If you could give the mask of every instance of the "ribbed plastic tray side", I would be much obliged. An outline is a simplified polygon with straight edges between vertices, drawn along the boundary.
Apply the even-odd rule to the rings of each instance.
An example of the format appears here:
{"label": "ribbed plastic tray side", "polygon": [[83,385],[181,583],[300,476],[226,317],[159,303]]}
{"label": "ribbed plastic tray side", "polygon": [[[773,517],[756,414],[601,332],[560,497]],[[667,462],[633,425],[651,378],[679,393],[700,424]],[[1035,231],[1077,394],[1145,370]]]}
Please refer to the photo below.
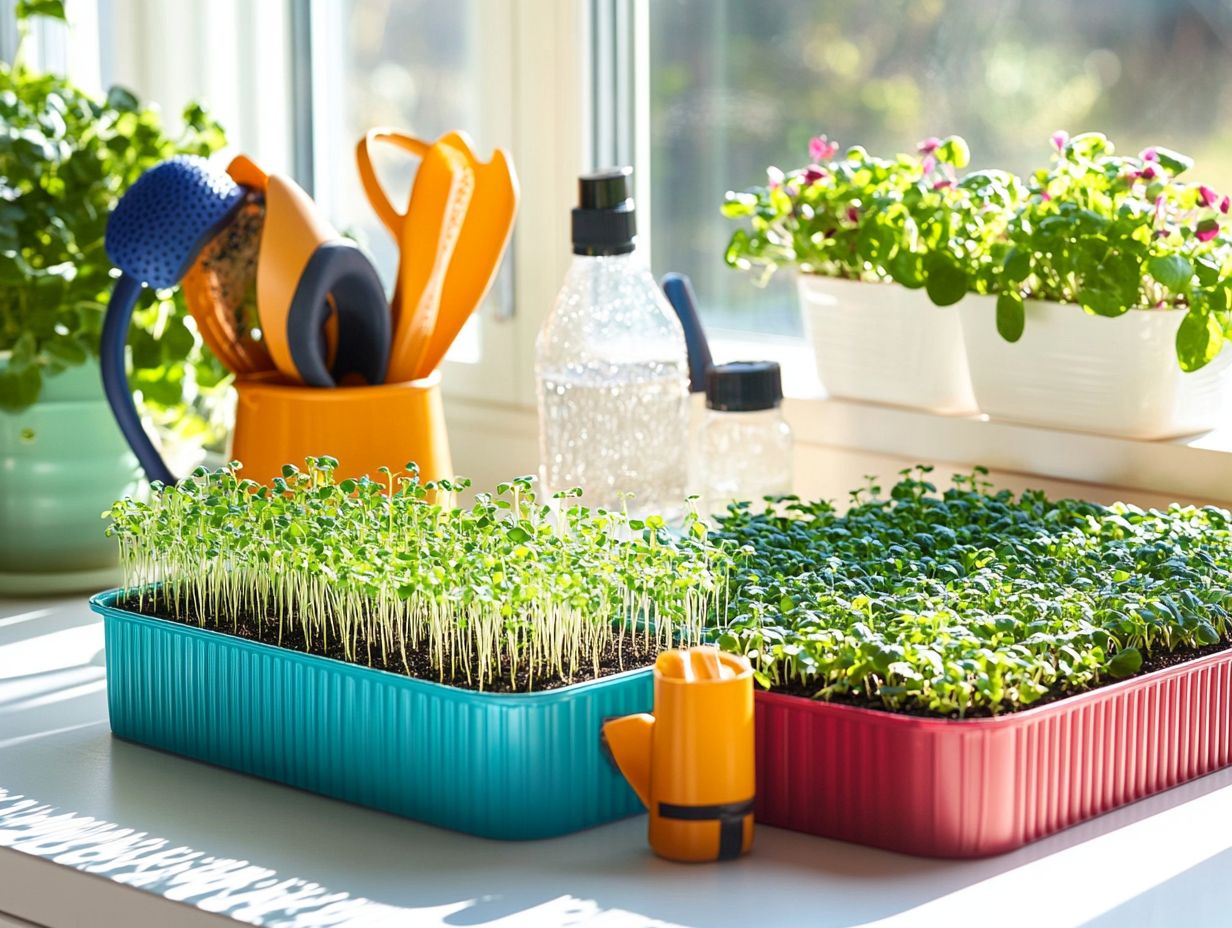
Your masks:
{"label": "ribbed plastic tray side", "polygon": [[763,823],[912,854],[939,857],[979,857],[1006,852],[1087,819],[1232,763],[1232,652],[1224,652],[1043,706],[997,718],[955,721],[911,717],[762,692],[756,696],[758,798],[757,819]]}
{"label": "ribbed plastic tray side", "polygon": [[648,669],[536,694],[496,695],[460,690],[113,609],[107,596],[92,602],[105,621],[109,709],[112,729],[118,736],[177,754],[444,827],[496,839],[533,839],[568,833],[636,813],[641,803],[600,751],[599,732],[604,718],[651,710],[653,677]]}

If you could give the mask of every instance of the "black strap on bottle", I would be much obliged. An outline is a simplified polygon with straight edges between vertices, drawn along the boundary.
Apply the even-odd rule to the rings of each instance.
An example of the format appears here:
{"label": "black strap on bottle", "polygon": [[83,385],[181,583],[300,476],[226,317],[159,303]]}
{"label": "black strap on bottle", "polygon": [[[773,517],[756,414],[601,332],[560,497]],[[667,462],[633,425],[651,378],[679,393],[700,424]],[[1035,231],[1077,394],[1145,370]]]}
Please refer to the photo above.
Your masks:
{"label": "black strap on bottle", "polygon": [[660,817],[685,821],[718,821],[720,825],[720,840],[716,860],[720,861],[734,859],[740,855],[743,844],[743,827],[745,817],[753,813],[754,800],[751,798],[742,802],[708,805],[680,805],[660,802],[658,810]]}

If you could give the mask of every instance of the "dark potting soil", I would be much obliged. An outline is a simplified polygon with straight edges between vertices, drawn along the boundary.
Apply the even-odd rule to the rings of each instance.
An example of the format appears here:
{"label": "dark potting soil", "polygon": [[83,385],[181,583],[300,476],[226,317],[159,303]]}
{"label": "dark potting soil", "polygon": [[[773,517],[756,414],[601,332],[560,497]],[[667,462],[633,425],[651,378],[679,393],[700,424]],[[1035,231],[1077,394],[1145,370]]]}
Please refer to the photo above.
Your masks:
{"label": "dark potting soil", "polygon": [[[1177,665],[1232,648],[1232,641],[1226,640],[1214,644],[1201,647],[1152,654],[1144,657],[1142,665],[1138,673],[1119,679],[1108,677],[1097,685],[1085,687],[1052,691],[1029,705],[1009,707],[996,714],[1005,715],[1030,709],[1061,700],[1155,671]],[[916,707],[908,707],[896,709],[888,707],[878,699],[861,695],[846,694],[833,696],[825,701],[894,714],[908,715],[917,717],[956,720],[960,718],[957,713],[943,714]],[[772,692],[814,700],[818,687],[794,686],[772,687]],[[967,719],[994,717],[988,708],[980,707],[961,717]]]}
{"label": "dark potting soil", "polygon": [[[301,626],[292,619],[285,620],[280,643],[277,616],[236,615],[234,629],[230,621],[203,626],[210,631],[276,646],[292,651],[327,657],[359,666],[367,666],[401,675],[476,691],[481,689],[476,683],[468,682],[461,669],[455,674],[442,676],[431,665],[425,652],[408,650],[406,666],[396,648],[382,661],[379,641],[373,642],[369,661],[368,643],[361,633],[356,649],[359,661],[348,661],[343,655],[341,643],[333,638],[325,645],[319,632],[306,644]],[[635,644],[627,634],[618,653],[617,640],[613,640],[601,656],[600,671],[596,678],[588,662],[580,666],[572,679],[560,675],[536,676],[533,681],[533,692],[545,691],[652,665],[659,649],[647,647],[640,634]],[[195,614],[177,616],[147,602],[139,608],[136,596],[116,600],[117,608],[195,628],[202,627]],[[484,684],[482,691],[492,693],[526,693],[530,683],[525,669],[520,669],[515,681],[510,682],[507,663],[502,663],[496,680]]]}
{"label": "dark potting soil", "polygon": [[[301,628],[292,619],[285,622],[282,640],[279,644],[277,617],[238,616],[236,628],[206,626],[212,631],[281,647],[297,652],[329,657],[346,662],[339,642],[332,639],[326,649],[318,633],[306,647]],[[480,690],[460,673],[442,678],[431,666],[425,653],[407,650],[408,669],[396,649],[382,662],[379,641],[373,645],[371,663],[367,663],[367,643],[361,636],[356,652],[362,656],[359,665],[470,690]],[[626,635],[618,656],[615,640],[602,655],[598,678],[652,665],[659,650],[646,648],[640,636],[635,647]],[[1146,655],[1138,673],[1124,679],[1129,679],[1232,648],[1232,641],[1226,640],[1209,646]],[[947,715],[915,707],[889,708],[878,699],[857,694],[831,696],[830,702],[883,712],[929,718],[960,719],[956,712]],[[200,627],[196,615],[176,616],[161,609],[153,609],[148,602],[140,609],[135,597],[116,600],[117,608],[193,627]],[[1029,705],[1005,708],[999,715],[1027,710],[1122,681],[1109,677],[1096,686],[1054,690]],[[496,680],[484,686],[482,691],[496,693],[527,692],[528,680],[525,671],[520,671],[514,683],[510,684],[507,664],[503,664]],[[550,690],[595,678],[587,667],[581,667],[573,679],[556,675],[534,679],[534,691]],[[794,686],[772,687],[771,692],[814,700],[817,687]],[[963,719],[993,717],[991,710],[981,707],[968,712]]]}

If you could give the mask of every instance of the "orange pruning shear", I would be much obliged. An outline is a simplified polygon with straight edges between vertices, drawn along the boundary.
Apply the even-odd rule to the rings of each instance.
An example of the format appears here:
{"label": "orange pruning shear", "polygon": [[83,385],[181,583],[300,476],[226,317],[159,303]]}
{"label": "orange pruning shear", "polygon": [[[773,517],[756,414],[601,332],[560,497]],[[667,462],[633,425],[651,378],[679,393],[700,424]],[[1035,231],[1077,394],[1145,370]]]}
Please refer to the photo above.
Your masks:
{"label": "orange pruning shear", "polygon": [[[491,285],[508,242],[517,206],[518,190],[515,173],[506,152],[496,149],[490,162],[479,162],[467,135],[452,131],[432,144],[390,129],[373,129],[357,145],[357,163],[362,184],[373,208],[400,247],[400,266],[391,312],[394,326],[388,378],[391,382],[424,378],[436,368],[472,312],[477,308]],[[373,170],[369,149],[375,142],[385,142],[422,159],[405,213],[396,211]]]}

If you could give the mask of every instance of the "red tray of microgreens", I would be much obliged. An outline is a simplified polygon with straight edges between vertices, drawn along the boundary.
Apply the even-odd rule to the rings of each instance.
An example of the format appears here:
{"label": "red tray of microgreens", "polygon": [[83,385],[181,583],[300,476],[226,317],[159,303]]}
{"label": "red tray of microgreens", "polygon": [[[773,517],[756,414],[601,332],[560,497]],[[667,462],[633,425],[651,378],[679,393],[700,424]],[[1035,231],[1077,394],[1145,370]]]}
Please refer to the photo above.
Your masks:
{"label": "red tray of microgreens", "polygon": [[582,507],[571,490],[547,505],[536,497],[533,477],[518,477],[461,505],[459,496],[471,486],[466,478],[421,483],[414,463],[398,474],[382,468],[383,481],[335,478],[336,460],[319,456],[302,470],[290,464],[269,487],[241,478],[238,462],[213,472],[201,468],[177,486],[155,488],[150,503],[126,498],[112,507],[108,532],[118,539],[125,582],[119,605],[146,614],[377,668],[480,690],[538,690],[650,664],[659,648],[698,641],[726,570],[721,554],[705,542],[705,526],[690,512],[684,533],[668,533],[661,517],[633,520],[625,513]]}
{"label": "red tray of microgreens", "polygon": [[751,549],[734,578],[723,645],[753,656],[761,684],[782,691],[888,710],[957,718],[1009,712],[1125,678],[1228,643],[1228,609],[1232,602],[1232,538],[1227,511],[1210,507],[1145,511],[1122,503],[1109,507],[1076,500],[1050,500],[1038,491],[988,493],[980,474],[954,477],[955,487],[939,495],[923,467],[903,475],[885,499],[875,484],[851,493],[851,507],[841,514],[831,503],[791,501],[759,511],[744,505],[723,519],[718,537]]}
{"label": "red tray of microgreens", "polygon": [[716,632],[724,647],[749,654],[764,690],[757,695],[757,816],[769,824],[925,856],[975,857],[1004,852],[1111,809],[1232,763],[1232,650],[1228,650],[1232,549],[1229,515],[1224,509],[1174,506],[1165,511],[1048,498],[1039,491],[992,493],[980,468],[939,494],[924,467],[905,472],[886,498],[874,482],[853,493],[845,513],[828,503],[792,500],[734,507],[715,536],[743,549],[731,586],[727,622]]}

